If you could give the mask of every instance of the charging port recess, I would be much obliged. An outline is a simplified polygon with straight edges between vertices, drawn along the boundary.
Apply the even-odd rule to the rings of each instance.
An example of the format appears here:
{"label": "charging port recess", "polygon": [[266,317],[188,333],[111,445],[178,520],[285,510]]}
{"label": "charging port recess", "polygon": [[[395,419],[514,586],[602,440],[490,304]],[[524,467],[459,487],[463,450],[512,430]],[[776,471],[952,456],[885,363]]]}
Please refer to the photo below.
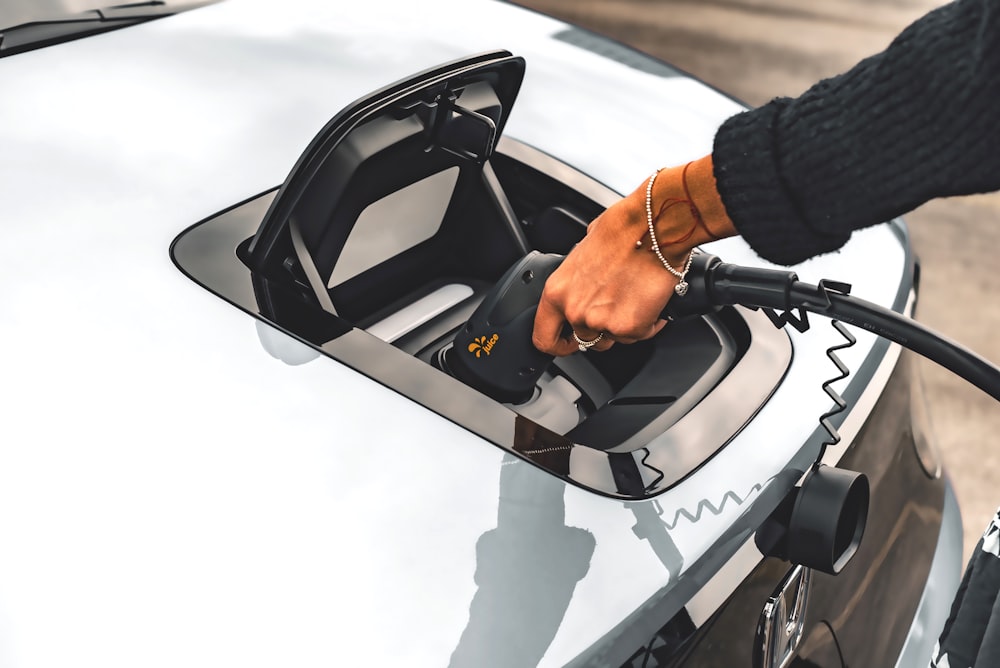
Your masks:
{"label": "charging port recess", "polygon": [[[587,175],[501,132],[525,71],[523,60],[503,51],[440,66],[378,91],[338,113],[316,136],[281,187],[251,198],[189,228],[173,242],[172,257],[184,273],[223,299],[490,441],[575,484],[605,495],[633,499],[651,497],[677,483],[724,446],[763,404],[780,381],[792,357],[788,337],[759,314],[737,307],[671,324],[650,341],[556,359],[539,380],[531,396],[517,404],[500,403],[457,381],[435,362],[507,267],[531,251],[565,254],[584,236],[587,224],[619,196]],[[471,355],[489,356],[496,342],[487,331],[467,344]]]}

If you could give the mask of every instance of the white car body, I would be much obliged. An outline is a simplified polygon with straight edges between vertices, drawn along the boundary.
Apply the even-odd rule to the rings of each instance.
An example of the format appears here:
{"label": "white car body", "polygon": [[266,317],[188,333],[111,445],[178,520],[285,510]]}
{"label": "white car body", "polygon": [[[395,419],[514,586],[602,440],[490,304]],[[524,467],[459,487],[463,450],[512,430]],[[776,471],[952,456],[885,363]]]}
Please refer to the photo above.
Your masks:
{"label": "white car body", "polygon": [[[0,60],[0,87],[5,101],[0,128],[0,328],[5,346],[0,437],[0,665],[10,667],[448,665],[468,622],[476,590],[477,540],[497,526],[503,450],[385,387],[273,330],[283,346],[302,347],[302,364],[284,364],[262,347],[258,322],[188,279],[170,260],[170,242],[191,224],[281,183],[316,131],[337,111],[381,85],[467,54],[501,47],[527,59],[526,79],[504,134],[559,158],[621,193],[630,191],[655,168],[707,153],[717,124],[741,107],[693,79],[647,73],[553,38],[566,24],[501,3],[460,1],[370,3],[362,7],[310,0],[282,3],[230,0],[161,20]],[[672,572],[634,531],[629,504],[596,495],[517,460],[506,463],[538,488],[565,499],[565,525],[589,531],[597,547],[578,585],[538,666],[617,665],[642,627],[643,611],[686,606],[695,622],[711,616],[729,592],[703,583],[741,580],[760,559],[743,516],[781,470],[809,465],[804,447],[830,403],[817,381],[834,375],[824,354],[836,334],[820,326],[805,334],[790,333],[795,359],[773,397],[731,443],[684,481],[655,499],[679,556]],[[890,307],[896,300],[908,256],[891,228],[883,225],[860,233],[841,251],[794,268],[806,280],[849,278],[857,295]],[[843,358],[854,373],[866,367],[871,378],[841,432],[849,444],[895,363],[899,347],[878,348],[876,336],[864,333]],[[726,240],[707,249],[734,263],[763,264],[742,241]],[[943,618],[940,610],[926,635],[930,644]],[[718,509],[687,521],[707,501]],[[532,611],[496,610],[497,620]],[[526,571],[541,567],[523,554]]]}

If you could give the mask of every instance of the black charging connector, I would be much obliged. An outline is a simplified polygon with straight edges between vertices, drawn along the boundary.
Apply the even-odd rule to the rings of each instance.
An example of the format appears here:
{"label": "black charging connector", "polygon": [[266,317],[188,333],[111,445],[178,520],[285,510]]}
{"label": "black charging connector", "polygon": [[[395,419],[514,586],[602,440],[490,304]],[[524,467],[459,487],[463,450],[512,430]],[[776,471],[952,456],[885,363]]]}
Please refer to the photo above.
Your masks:
{"label": "black charging connector", "polygon": [[717,256],[696,252],[692,259],[690,268],[686,276],[689,287],[685,295],[672,296],[663,314],[672,319],[710,313],[726,305],[751,303],[756,306],[789,311],[792,307],[791,301],[792,287],[799,277],[794,273],[724,263]]}
{"label": "black charging connector", "polygon": [[[730,304],[763,309],[778,327],[790,324],[803,332],[808,328],[807,311],[873,332],[927,357],[1000,400],[1000,369],[975,353],[898,313],[850,295],[850,285],[824,280],[815,285],[800,281],[794,272],[724,263],[714,255],[696,252],[686,278],[689,287],[685,295],[674,295],[661,315],[672,319],[707,314]],[[563,257],[533,252],[514,265],[504,276],[457,337],[452,351],[441,363],[460,379],[501,401],[520,403],[531,396],[532,387],[552,357],[534,350],[530,337],[534,314],[545,280],[561,262]]]}
{"label": "black charging connector", "polygon": [[465,325],[456,334],[453,345],[442,350],[438,356],[437,364],[463,382],[497,400],[506,403],[521,403],[531,398],[539,379],[554,356],[540,352],[534,347],[531,336],[536,309],[546,280],[562,261],[563,256],[532,251],[511,267],[490,291]]}

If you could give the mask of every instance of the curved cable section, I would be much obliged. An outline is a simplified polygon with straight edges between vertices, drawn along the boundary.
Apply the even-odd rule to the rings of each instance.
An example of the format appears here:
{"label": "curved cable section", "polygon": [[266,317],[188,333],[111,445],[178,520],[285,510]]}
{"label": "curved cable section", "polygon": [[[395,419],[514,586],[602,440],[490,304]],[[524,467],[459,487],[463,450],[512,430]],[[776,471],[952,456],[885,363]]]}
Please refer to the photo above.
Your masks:
{"label": "curved cable section", "polygon": [[[837,296],[846,297],[850,291],[851,285],[822,279],[815,287],[795,282],[789,285],[790,302],[797,307],[797,314],[791,309],[778,312],[771,308],[765,307],[761,309],[778,329],[790,324],[801,333],[809,329],[808,310],[829,316],[833,307],[833,299]],[[858,341],[838,319],[831,319],[831,324],[845,341],[827,348],[826,355],[838,370],[838,375],[823,382],[821,387],[834,403],[834,407],[820,416],[819,421],[829,436],[821,445],[817,460],[822,460],[827,447],[834,446],[841,442],[841,437],[831,418],[847,410],[847,403],[831,385],[849,377],[850,370],[836,353],[851,347]],[[796,294],[797,287],[798,300],[791,296]]]}
{"label": "curved cable section", "polygon": [[848,378],[850,374],[850,370],[836,353],[851,347],[856,343],[856,339],[839,320],[831,320],[831,325],[844,338],[844,342],[834,345],[827,349],[826,355],[837,368],[839,372],[838,376],[831,378],[822,384],[822,388],[835,404],[833,408],[820,416],[820,423],[829,434],[829,438],[822,443],[817,460],[822,460],[827,447],[838,445],[841,440],[841,436],[832,422],[831,418],[845,411],[847,407],[847,403],[839,393],[833,389],[832,384]]}

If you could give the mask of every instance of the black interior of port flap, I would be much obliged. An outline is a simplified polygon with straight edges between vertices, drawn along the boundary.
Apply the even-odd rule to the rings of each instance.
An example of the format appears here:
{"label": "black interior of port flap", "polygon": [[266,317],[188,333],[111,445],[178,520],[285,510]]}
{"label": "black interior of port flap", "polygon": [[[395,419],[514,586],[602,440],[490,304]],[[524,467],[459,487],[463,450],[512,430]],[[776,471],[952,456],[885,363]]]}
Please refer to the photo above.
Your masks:
{"label": "black interior of port flap", "polygon": [[[312,141],[279,191],[248,251],[254,267],[270,272],[279,267],[294,271],[310,286],[324,308],[356,321],[371,315],[371,304],[385,304],[403,297],[415,281],[438,277],[458,273],[485,280],[527,251],[527,245],[489,163],[524,75],[524,61],[506,52],[496,52],[458,61],[426,72],[372,94],[336,115]],[[457,174],[439,231],[423,242],[381,262],[364,277],[362,289],[351,279],[331,286],[329,280],[362,212],[374,203],[419,182],[450,171]],[[392,222],[405,227],[406,219]]]}

